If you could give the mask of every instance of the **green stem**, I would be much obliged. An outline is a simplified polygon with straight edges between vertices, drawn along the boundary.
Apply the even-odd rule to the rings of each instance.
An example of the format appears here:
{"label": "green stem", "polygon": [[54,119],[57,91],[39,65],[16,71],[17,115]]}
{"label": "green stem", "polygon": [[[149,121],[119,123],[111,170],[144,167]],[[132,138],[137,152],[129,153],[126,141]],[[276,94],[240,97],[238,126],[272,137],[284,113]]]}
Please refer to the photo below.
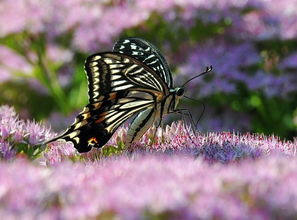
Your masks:
{"label": "green stem", "polygon": [[[47,88],[57,104],[57,105],[61,112],[65,113],[69,113],[69,108],[67,104],[67,99],[65,93],[60,85],[58,80],[56,74],[49,69],[47,64],[44,58],[41,45],[42,41],[40,36],[34,36],[27,33],[23,33],[22,39],[17,40],[16,42],[21,50],[22,55],[23,55],[27,62],[34,66],[38,66],[39,70],[34,72],[34,77],[38,79],[42,85],[43,85]],[[29,55],[29,50],[33,50],[37,56],[37,62],[31,59]]]}
{"label": "green stem", "polygon": [[52,95],[55,99],[59,108],[62,112],[67,113],[69,112],[69,108],[67,104],[67,99],[65,94],[63,90],[60,85],[55,73],[54,73],[50,70],[45,62],[44,58],[40,51],[37,51],[38,61],[38,66],[39,66],[41,70],[41,74],[39,76],[41,80],[41,81],[49,90]]}

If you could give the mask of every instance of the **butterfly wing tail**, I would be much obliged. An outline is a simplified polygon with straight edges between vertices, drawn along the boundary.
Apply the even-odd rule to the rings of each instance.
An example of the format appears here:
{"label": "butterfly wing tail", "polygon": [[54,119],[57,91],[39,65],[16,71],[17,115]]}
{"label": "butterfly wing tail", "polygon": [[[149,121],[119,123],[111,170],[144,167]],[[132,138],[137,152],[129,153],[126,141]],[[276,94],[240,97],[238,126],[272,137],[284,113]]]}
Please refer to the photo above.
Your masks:
{"label": "butterfly wing tail", "polygon": [[53,142],[60,140],[64,140],[66,142],[72,142],[74,146],[78,151],[80,153],[87,152],[91,150],[92,146],[87,143],[86,144],[82,144],[79,138],[80,137],[74,137],[73,134],[74,136],[73,132],[72,132],[67,131],[62,134],[58,136],[46,141],[41,143],[41,145],[46,145]]}
{"label": "butterfly wing tail", "polygon": [[[89,125],[87,124],[76,129],[75,130],[75,125],[59,136],[58,136],[43,143],[43,144],[47,144],[58,140],[63,140],[67,142],[72,142],[74,146],[80,154],[81,153],[82,153],[90,151],[93,147],[97,148],[101,148],[104,144],[105,145],[112,135],[112,133],[108,133],[105,128],[103,124],[104,123],[93,123]],[[76,126],[78,125],[77,123]]]}
{"label": "butterfly wing tail", "polygon": [[65,139],[69,133],[70,132],[65,131],[67,132],[65,132],[58,136],[53,138],[40,143],[42,145],[46,145],[50,143],[54,142],[58,140],[65,140]]}

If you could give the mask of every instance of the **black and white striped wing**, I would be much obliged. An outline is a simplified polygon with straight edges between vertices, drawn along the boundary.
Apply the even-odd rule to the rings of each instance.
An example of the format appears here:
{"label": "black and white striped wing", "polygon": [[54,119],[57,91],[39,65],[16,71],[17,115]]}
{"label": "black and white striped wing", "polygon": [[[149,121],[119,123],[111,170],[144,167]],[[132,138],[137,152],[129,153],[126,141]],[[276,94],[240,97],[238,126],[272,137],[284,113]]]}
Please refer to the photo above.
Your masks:
{"label": "black and white striped wing", "polygon": [[121,53],[132,56],[152,69],[155,73],[161,77],[168,86],[170,88],[174,87],[173,86],[172,74],[171,73],[168,65],[165,59],[161,53],[155,46],[148,42],[142,39],[136,38],[124,38],[126,39],[119,40],[114,46],[113,51]]}
{"label": "black and white striped wing", "polygon": [[106,53],[100,53],[89,56],[86,61],[85,66],[86,74],[87,72],[89,91],[89,99],[90,103],[96,102],[103,96],[112,92],[124,91],[134,89],[145,89],[153,91],[157,94],[158,93],[166,95],[169,93],[169,89],[167,85],[161,77],[152,70],[152,69],[133,57],[128,55],[114,52],[108,52]]}
{"label": "black and white striped wing", "polygon": [[59,139],[63,139],[67,141],[71,141],[79,152],[87,152],[93,147],[99,148],[105,145],[117,128],[133,115],[146,109],[154,109],[156,102],[168,93],[168,88],[161,78],[157,75],[149,68],[133,58],[119,53],[100,53],[88,57],[85,66],[89,83],[89,96],[90,102],[77,117],[73,125],[60,136],[48,142]]}
{"label": "black and white striped wing", "polygon": [[[135,114],[146,109],[154,109],[154,96],[147,93],[138,91],[135,93],[132,91],[122,91],[120,92],[114,92],[101,98],[101,100],[92,104],[88,104],[80,114],[76,118],[74,123],[60,136],[50,141],[51,142],[59,139],[63,139],[66,141],[71,141],[76,149],[81,153],[90,151],[94,147],[99,148],[106,144],[118,127]],[[139,98],[140,95],[146,98]]]}

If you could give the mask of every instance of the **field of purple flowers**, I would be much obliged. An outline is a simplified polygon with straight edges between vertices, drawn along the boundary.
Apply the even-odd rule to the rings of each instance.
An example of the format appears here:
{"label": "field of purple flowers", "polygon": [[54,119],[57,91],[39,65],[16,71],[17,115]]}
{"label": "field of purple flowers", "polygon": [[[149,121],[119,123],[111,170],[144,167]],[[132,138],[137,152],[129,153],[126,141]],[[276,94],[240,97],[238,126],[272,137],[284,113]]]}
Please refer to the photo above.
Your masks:
{"label": "field of purple flowers", "polygon": [[[9,219],[160,219],[293,219],[297,217],[297,54],[297,0],[248,0],[244,1],[228,0],[183,0],[107,0],[103,1],[87,0],[52,0],[48,1],[30,0],[1,0],[0,8],[0,219]],[[120,38],[133,36],[143,38],[153,43],[162,51],[170,66],[176,87],[211,65],[215,68],[211,73],[192,81],[187,88],[186,95],[198,101],[182,100],[181,107],[190,109],[196,119],[202,111],[202,103],[206,104],[206,110],[196,129],[178,118],[169,118],[173,123],[157,129],[153,127],[130,149],[125,149],[124,142],[127,130],[127,123],[118,130],[102,150],[94,150],[85,154],[78,154],[70,143],[55,142],[45,146],[40,143],[51,138],[71,124],[74,117],[87,103],[87,83],[83,68],[86,57],[95,52],[110,51],[114,42]]]}
{"label": "field of purple flowers", "polygon": [[294,218],[297,214],[297,192],[295,188],[297,181],[297,140],[285,142],[276,137],[251,134],[237,134],[228,132],[212,133],[195,133],[181,122],[176,122],[162,130],[158,129],[156,138],[152,139],[155,128],[151,128],[128,152],[123,146],[127,127],[121,127],[102,150],[93,149],[90,153],[78,154],[71,144],[62,142],[54,142],[45,148],[36,144],[56,135],[48,128],[35,122],[19,119],[13,109],[3,105],[0,109],[0,150],[2,162],[0,162],[0,219],[31,219],[35,218],[50,219],[87,219],[91,218],[108,219],[131,219],[244,219]]}

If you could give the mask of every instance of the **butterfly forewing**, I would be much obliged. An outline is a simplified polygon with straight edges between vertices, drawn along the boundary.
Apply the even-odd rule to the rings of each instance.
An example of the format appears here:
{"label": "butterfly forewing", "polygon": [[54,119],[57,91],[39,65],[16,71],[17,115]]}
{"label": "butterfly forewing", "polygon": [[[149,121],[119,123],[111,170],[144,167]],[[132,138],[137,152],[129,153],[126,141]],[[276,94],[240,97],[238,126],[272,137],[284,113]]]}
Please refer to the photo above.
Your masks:
{"label": "butterfly forewing", "polygon": [[60,136],[53,140],[62,139],[73,142],[74,146],[80,153],[89,151],[93,146],[98,148],[106,144],[117,128],[129,118],[135,114],[145,109],[154,107],[154,98],[152,94],[145,92],[124,91],[120,92],[110,93],[101,101],[90,104],[87,105],[84,109],[77,117],[73,125]]}
{"label": "butterfly forewing", "polygon": [[156,74],[160,76],[167,85],[170,88],[174,87],[173,86],[172,74],[171,73],[167,63],[165,59],[158,49],[153,45],[146,41],[142,39],[136,38],[124,38],[126,39],[119,40],[115,45],[113,49],[116,53],[117,52],[132,56],[144,64],[152,69]]}

